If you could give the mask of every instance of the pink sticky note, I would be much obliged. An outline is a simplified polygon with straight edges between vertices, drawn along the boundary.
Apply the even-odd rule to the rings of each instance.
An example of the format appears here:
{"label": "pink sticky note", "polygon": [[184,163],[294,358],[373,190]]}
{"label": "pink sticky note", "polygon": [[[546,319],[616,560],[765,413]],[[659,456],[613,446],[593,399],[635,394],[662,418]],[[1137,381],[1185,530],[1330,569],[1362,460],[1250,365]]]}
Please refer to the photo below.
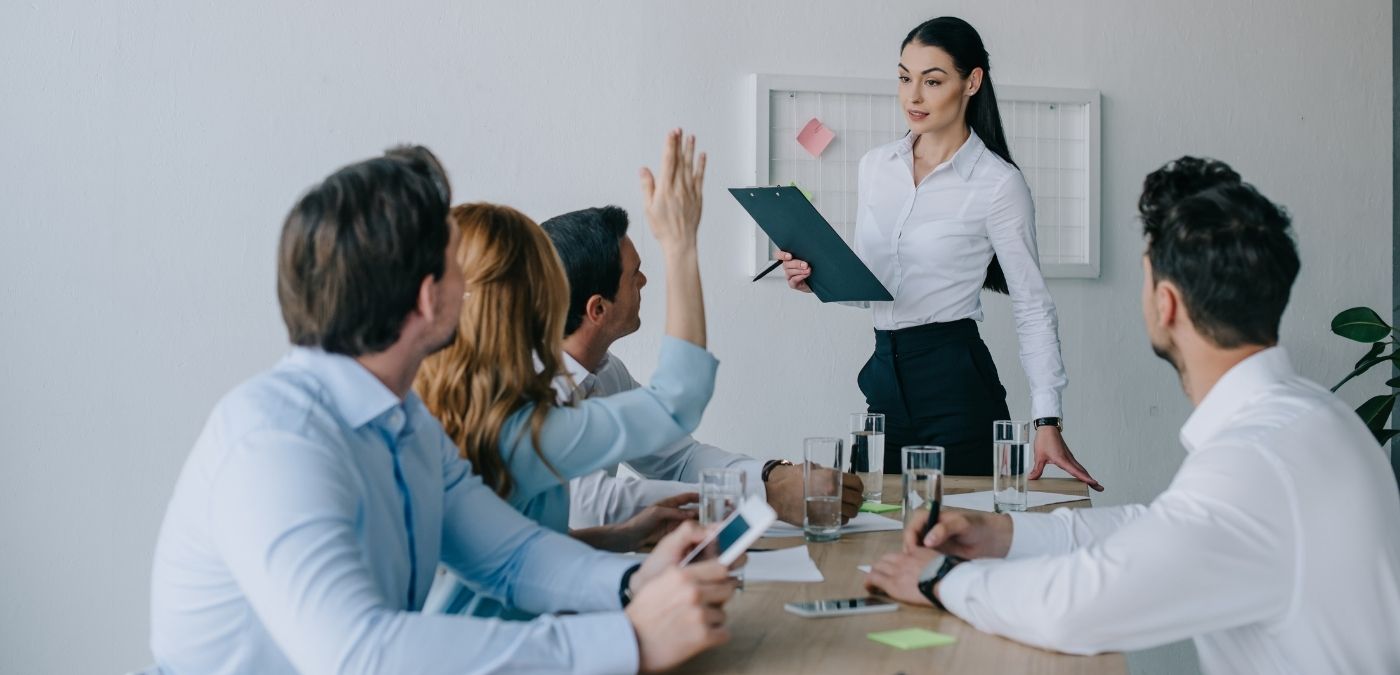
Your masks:
{"label": "pink sticky note", "polygon": [[835,133],[823,125],[819,119],[813,117],[798,134],[797,141],[814,157],[819,157],[835,137]]}

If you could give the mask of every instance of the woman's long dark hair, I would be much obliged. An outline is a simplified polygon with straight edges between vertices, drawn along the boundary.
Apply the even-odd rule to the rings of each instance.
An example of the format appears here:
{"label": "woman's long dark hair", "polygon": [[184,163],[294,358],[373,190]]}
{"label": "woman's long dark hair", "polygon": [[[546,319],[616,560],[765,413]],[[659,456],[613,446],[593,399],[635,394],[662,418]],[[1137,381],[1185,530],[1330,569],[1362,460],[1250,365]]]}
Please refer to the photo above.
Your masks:
{"label": "woman's long dark hair", "polygon": [[[957,17],[939,17],[924,22],[912,30],[901,44],[901,51],[912,42],[943,49],[952,57],[955,68],[962,78],[967,78],[973,69],[983,69],[983,78],[978,92],[971,97],[966,110],[966,122],[989,149],[1005,161],[1015,166],[1006,141],[990,74],[989,57],[979,34],[969,23]],[[983,287],[996,292],[1008,293],[1007,281],[995,254],[989,265]]]}

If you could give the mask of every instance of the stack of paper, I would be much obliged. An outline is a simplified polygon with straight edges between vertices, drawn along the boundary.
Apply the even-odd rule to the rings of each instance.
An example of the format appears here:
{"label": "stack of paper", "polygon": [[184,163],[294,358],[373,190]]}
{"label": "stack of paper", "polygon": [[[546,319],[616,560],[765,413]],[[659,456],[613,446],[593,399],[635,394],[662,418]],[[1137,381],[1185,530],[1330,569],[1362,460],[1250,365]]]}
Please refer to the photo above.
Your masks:
{"label": "stack of paper", "polygon": [[749,552],[747,562],[743,569],[744,583],[759,582],[820,582],[825,579],[809,555],[807,545],[769,551]]}
{"label": "stack of paper", "polygon": [[[841,531],[842,535],[866,532],[889,531],[897,531],[902,530],[902,524],[900,520],[890,518],[870,513],[861,512],[842,527]],[[803,528],[778,521],[765,532],[765,537],[791,537],[804,536]]]}
{"label": "stack of paper", "polygon": [[[943,506],[991,512],[994,511],[993,491],[980,491],[969,493],[944,495]],[[1036,507],[1059,503],[1083,500],[1086,497],[1032,491],[1027,493],[1027,508]]]}

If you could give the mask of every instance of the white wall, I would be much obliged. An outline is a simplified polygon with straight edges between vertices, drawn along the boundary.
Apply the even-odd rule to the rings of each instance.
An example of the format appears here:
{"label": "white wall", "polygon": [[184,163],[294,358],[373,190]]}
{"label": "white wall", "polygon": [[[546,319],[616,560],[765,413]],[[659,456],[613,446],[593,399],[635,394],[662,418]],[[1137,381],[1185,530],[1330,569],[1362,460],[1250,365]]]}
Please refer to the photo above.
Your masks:
{"label": "white wall", "polygon": [[[1331,384],[1359,354],[1326,330],[1333,312],[1360,303],[1384,309],[1390,301],[1390,2],[1127,3],[1067,0],[1060,2],[862,2],[4,3],[0,13],[0,344],[5,352],[0,380],[0,671],[9,672],[114,672],[146,662],[148,569],[161,514],[184,456],[217,396],[277,358],[285,343],[273,292],[275,239],[282,216],[300,191],[332,169],[401,141],[425,143],[444,157],[460,199],[514,204],[538,219],[593,204],[618,203],[638,213],[637,166],[655,162],[663,130],[678,124],[696,132],[712,157],[703,251],[713,349],[723,361],[719,389],[698,436],[764,457],[796,456],[804,435],[840,433],[844,414],[863,405],[853,379],[871,344],[867,316],[745,278],[752,226],[722,188],[749,181],[750,120],[745,77],[754,72],[874,77],[892,76],[899,39],[920,20],[942,13],[964,15],[983,32],[998,83],[1098,88],[1103,92],[1103,277],[1092,281],[1053,281],[1068,372],[1067,436],[1082,460],[1109,489],[1102,503],[1149,499],[1166,485],[1182,456],[1174,433],[1190,411],[1169,368],[1149,355],[1138,310],[1140,236],[1132,215],[1142,176],[1168,159],[1190,152],[1223,158],[1294,213],[1305,267],[1285,323],[1285,342],[1304,373]],[[984,328],[1018,414],[1029,412],[1006,301],[996,298]],[[643,300],[648,329],[617,347],[637,372],[650,373],[664,308],[658,282]],[[1190,669],[1189,654],[1134,661],[1140,672]],[[639,236],[646,272],[661,279],[656,246]],[[1354,403],[1385,379],[1379,375],[1344,392]]]}

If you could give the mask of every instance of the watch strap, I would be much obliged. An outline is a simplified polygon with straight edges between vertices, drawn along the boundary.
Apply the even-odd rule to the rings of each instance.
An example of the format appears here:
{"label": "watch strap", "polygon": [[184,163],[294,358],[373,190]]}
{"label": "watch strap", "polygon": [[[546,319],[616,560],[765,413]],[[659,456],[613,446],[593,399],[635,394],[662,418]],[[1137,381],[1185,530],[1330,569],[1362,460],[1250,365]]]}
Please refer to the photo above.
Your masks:
{"label": "watch strap", "polygon": [[626,608],[630,603],[632,599],[632,592],[630,588],[630,581],[632,577],[641,567],[640,563],[631,567],[624,572],[621,578],[619,590],[619,598],[621,607]]}
{"label": "watch strap", "polygon": [[761,481],[765,483],[769,481],[771,471],[778,466],[793,466],[793,462],[783,459],[774,459],[765,463],[761,471]]}
{"label": "watch strap", "polygon": [[955,556],[946,556],[942,564],[933,576],[918,583],[918,590],[936,607],[942,611],[947,611],[934,592],[934,587],[957,565],[966,561]]}

